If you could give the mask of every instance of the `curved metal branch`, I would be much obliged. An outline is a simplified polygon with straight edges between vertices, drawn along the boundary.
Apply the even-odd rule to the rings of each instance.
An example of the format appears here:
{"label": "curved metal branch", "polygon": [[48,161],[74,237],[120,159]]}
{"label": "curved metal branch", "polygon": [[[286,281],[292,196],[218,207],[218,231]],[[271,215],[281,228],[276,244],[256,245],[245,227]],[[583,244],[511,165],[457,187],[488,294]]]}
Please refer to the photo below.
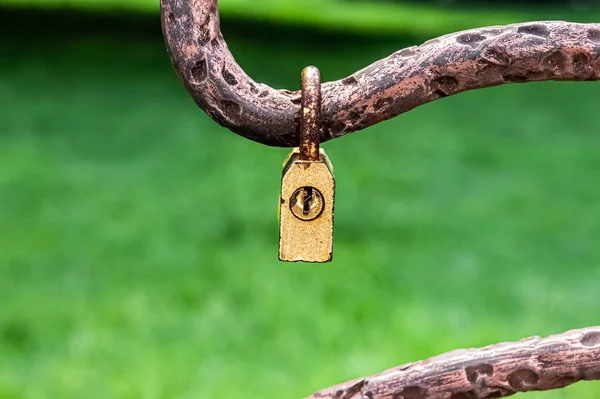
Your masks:
{"label": "curved metal branch", "polygon": [[480,349],[459,350],[427,360],[394,368],[375,376],[359,379],[315,393],[308,399],[470,399],[499,398],[509,396],[519,392],[548,390],[562,388],[582,380],[600,380],[600,327],[593,327],[569,332],[544,339],[537,337],[531,338],[515,343],[499,344]]}
{"label": "curved metal branch", "polygon": [[[600,24],[583,24],[560,22],[535,22],[531,23],[476,29],[444,36],[427,42],[423,45],[402,50],[342,80],[323,84],[323,142],[375,124],[437,99],[469,90],[494,86],[508,83],[553,80],[600,80]],[[297,121],[301,93],[274,89],[264,84],[254,82],[236,63],[221,34],[217,0],[160,0],[163,29],[172,62],[196,103],[216,121],[239,135],[264,144],[278,146],[297,146],[299,141]]]}

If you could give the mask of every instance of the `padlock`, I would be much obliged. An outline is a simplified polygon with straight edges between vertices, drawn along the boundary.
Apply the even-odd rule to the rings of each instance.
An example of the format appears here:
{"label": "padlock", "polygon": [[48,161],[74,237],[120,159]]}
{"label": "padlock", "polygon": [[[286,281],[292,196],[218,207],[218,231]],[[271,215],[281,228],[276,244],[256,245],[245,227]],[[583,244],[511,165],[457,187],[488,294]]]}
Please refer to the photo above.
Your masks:
{"label": "padlock", "polygon": [[325,152],[319,148],[320,136],[320,115],[321,99],[319,70],[313,67],[304,69],[302,76],[302,104],[300,114],[300,146],[294,149],[284,164],[279,210],[280,222],[279,259],[283,261],[324,263],[332,260],[335,183],[332,166]]}
{"label": "padlock", "polygon": [[335,184],[332,167],[327,156],[324,151],[320,149],[320,159],[316,161],[307,161],[300,159],[300,149],[295,149],[289,157],[284,168],[280,201],[280,230],[279,259],[283,261],[296,261],[326,263],[332,260]]}

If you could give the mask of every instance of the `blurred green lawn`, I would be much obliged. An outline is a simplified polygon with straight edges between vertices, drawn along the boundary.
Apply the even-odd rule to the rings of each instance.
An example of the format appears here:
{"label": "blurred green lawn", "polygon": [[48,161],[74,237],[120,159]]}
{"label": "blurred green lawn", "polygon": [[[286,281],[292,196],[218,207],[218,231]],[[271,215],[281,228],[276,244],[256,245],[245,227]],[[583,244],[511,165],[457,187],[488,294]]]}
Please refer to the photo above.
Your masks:
{"label": "blurred green lawn", "polygon": [[[400,0],[378,1],[362,0],[219,0],[219,9],[224,18],[260,21],[272,23],[317,28],[330,31],[354,32],[372,35],[392,34],[434,36],[482,26],[499,25],[536,20],[564,20],[584,22],[595,22],[600,20],[600,4],[592,4],[593,0],[575,0],[566,5],[553,3],[542,6],[526,0],[519,5],[504,4],[499,0],[479,2],[479,6],[468,5],[468,1],[441,1],[436,4],[429,4],[413,0],[404,1]],[[71,9],[103,11],[116,10],[157,15],[159,8],[159,0],[0,0],[0,6],[10,6],[53,9],[60,7],[67,7]]]}
{"label": "blurred green lawn", "polygon": [[[336,167],[337,183],[335,262],[327,265],[283,264],[277,261],[277,202],[281,165],[288,150],[263,147],[234,135],[218,126],[194,106],[170,67],[155,19],[124,28],[123,21],[75,17],[68,23],[43,14],[31,20],[4,13],[0,48],[0,398],[147,398],[303,398],[319,388],[461,347],[470,347],[599,324],[600,236],[600,150],[598,83],[549,83],[508,86],[467,93],[433,103],[396,119],[324,145]],[[308,63],[320,66],[325,80],[338,79],[410,43],[313,34],[318,47],[300,40],[305,32],[230,25],[225,35],[235,56],[252,77],[278,87],[298,88],[299,71]],[[599,383],[582,383],[561,392],[527,394],[530,399],[598,398]],[[52,30],[43,27],[46,20],[57,22]]]}

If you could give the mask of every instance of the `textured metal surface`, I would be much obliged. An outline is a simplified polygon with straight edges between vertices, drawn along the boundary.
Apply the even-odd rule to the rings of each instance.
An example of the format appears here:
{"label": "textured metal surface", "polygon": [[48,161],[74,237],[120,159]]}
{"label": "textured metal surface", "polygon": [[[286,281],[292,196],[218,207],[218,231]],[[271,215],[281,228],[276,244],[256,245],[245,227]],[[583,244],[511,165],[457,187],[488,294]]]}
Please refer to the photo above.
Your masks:
{"label": "textured metal surface", "polygon": [[480,349],[459,350],[427,360],[394,368],[375,376],[362,378],[315,393],[308,399],[468,399],[501,398],[521,392],[562,388],[582,380],[600,380],[600,327],[593,327],[569,332],[544,339],[536,337],[513,343],[503,343]]}
{"label": "textured metal surface", "polygon": [[[401,50],[342,80],[323,84],[322,142],[367,127],[405,112],[428,102],[469,90],[511,83],[551,80],[600,80],[600,24],[583,24],[560,22],[534,22],[530,23],[476,29],[452,34],[429,41],[422,45]],[[168,49],[174,65],[196,103],[216,121],[239,135],[269,145],[291,147],[297,146],[299,141],[297,118],[300,107],[300,93],[274,89],[264,84],[254,82],[236,63],[221,34],[217,0],[161,0],[162,25]]]}

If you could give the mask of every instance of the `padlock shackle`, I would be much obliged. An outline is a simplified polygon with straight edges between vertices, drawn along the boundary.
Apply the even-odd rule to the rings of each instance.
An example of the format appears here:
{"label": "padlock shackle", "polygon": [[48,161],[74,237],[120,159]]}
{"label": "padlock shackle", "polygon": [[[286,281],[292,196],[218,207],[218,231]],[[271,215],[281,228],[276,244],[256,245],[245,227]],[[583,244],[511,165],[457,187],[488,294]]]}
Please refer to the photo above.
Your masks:
{"label": "padlock shackle", "polygon": [[[322,137],[323,142],[373,125],[401,114],[429,102],[465,91],[513,83],[553,80],[600,80],[600,24],[581,24],[554,21],[526,23],[476,29],[447,35],[395,53],[344,79],[323,84]],[[163,30],[172,62],[198,106],[217,122],[244,137],[271,146],[294,147],[300,142],[297,117],[300,106],[300,92],[277,90],[252,80],[235,61],[221,34],[217,0],[160,0]]]}
{"label": "padlock shackle", "polygon": [[319,152],[321,136],[321,109],[322,105],[321,82],[320,71],[316,67],[310,66],[302,70],[301,81],[301,106],[299,120],[300,139],[299,142],[300,159],[306,161],[318,161],[320,157]]}

